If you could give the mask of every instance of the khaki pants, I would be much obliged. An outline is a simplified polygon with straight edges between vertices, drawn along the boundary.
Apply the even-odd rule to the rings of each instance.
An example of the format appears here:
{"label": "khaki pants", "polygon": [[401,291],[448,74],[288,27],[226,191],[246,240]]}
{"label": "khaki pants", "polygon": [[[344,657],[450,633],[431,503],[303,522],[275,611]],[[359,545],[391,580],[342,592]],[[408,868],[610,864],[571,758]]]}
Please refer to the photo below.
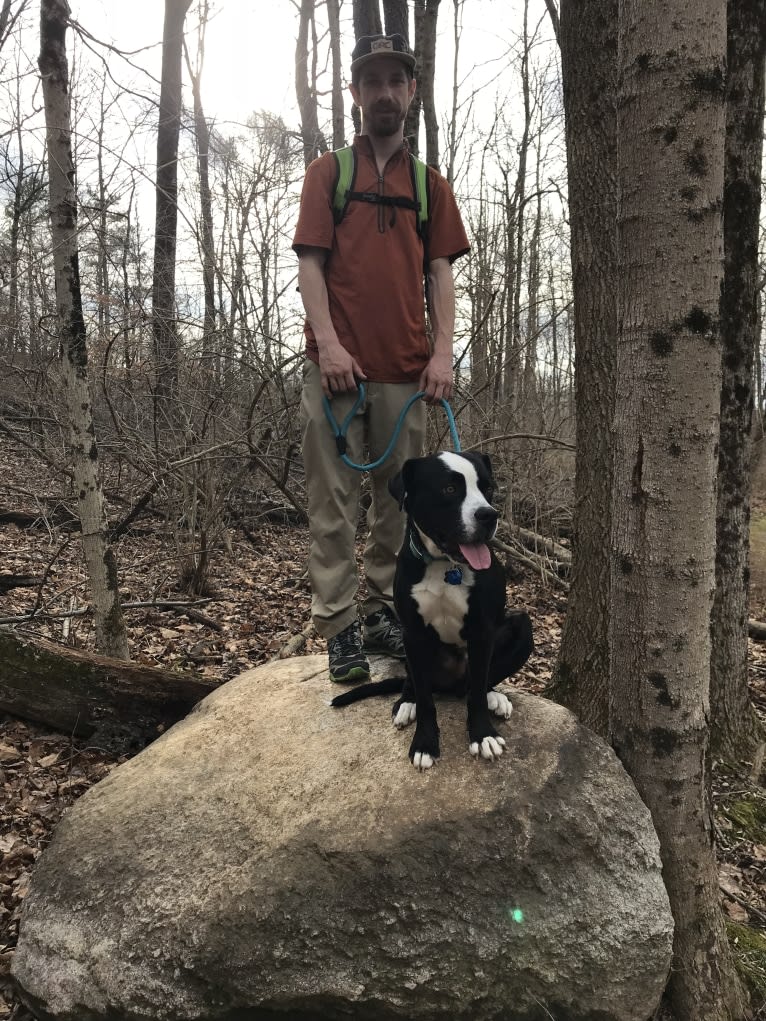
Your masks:
{"label": "khaki pants", "polygon": [[[309,577],[312,593],[312,618],[317,632],[329,640],[357,619],[356,595],[359,585],[355,556],[355,544],[362,473],[348,467],[339,457],[334,437],[323,410],[319,366],[307,359],[304,365],[301,416],[310,530]],[[361,609],[364,616],[391,602],[395,560],[404,536],[405,518],[386,486],[408,458],[421,456],[425,434],[426,410],[421,400],[410,408],[390,458],[371,474],[372,502],[367,514],[368,534],[364,554],[364,570],[368,594]],[[377,460],[387,447],[402,408],[418,388],[416,383],[396,384],[365,383],[366,399],[348,426],[346,454],[353,463],[364,464]],[[330,405],[336,421],[341,424],[358,396],[356,391],[334,397]]]}

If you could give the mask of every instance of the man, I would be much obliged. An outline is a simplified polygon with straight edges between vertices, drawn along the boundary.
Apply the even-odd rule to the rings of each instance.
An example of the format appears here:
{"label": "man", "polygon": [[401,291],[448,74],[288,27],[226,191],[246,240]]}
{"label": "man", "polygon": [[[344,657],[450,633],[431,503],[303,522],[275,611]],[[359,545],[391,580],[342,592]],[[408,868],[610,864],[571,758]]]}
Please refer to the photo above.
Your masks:
{"label": "man", "polygon": [[333,416],[341,423],[358,397],[357,381],[365,381],[366,398],[347,430],[347,454],[354,463],[365,463],[365,440],[371,462],[385,451],[402,407],[420,389],[431,403],[452,397],[453,338],[455,306],[451,261],[470,250],[454,197],[445,179],[428,167],[428,275],[433,346],[427,336],[423,286],[424,252],[416,211],[390,199],[408,199],[413,207],[413,164],[403,136],[405,116],[415,93],[414,57],[401,34],[361,37],[352,54],[350,92],[362,115],[361,134],[354,138],[355,178],[344,216],[336,225],[332,207],[339,170],[333,153],[326,153],[308,166],[293,245],[299,259],[298,282],[306,313],[306,355],[301,414],[311,540],[309,566],[314,626],[327,640],[332,680],[349,682],[369,678],[366,650],[402,657],[404,653],[401,632],[391,605],[395,558],[402,541],[405,522],[386,486],[407,458],[421,455],[425,431],[425,407],[417,401],[407,416],[392,456],[370,475],[372,501],[367,516],[369,531],[363,559],[367,593],[363,608],[364,632],[360,627],[355,599],[359,584],[354,547],[362,475],[341,462],[322,404],[323,395],[332,400]]}

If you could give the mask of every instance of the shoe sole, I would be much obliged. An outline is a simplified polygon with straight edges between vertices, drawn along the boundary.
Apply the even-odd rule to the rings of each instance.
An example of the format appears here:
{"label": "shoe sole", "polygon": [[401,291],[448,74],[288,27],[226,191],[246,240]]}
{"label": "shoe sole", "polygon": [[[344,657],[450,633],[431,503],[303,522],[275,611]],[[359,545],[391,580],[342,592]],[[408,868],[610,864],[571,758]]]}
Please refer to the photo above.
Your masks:
{"label": "shoe sole", "polygon": [[344,683],[352,681],[362,681],[370,679],[370,673],[369,668],[357,666],[351,668],[346,672],[342,674],[329,672],[331,681],[338,683]]}

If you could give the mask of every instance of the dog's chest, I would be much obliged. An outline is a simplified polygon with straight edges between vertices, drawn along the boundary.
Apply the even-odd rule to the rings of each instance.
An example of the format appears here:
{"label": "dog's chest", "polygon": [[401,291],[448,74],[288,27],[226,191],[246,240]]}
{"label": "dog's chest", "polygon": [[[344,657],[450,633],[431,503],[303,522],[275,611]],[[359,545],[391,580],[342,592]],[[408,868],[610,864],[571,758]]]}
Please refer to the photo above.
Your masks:
{"label": "dog's chest", "polygon": [[463,579],[459,585],[453,585],[445,581],[445,561],[438,561],[428,565],[422,580],[413,586],[412,595],[423,621],[434,628],[443,643],[461,646],[467,645],[460,633],[463,627],[468,608],[468,600],[474,579],[473,572],[465,566],[462,567]]}

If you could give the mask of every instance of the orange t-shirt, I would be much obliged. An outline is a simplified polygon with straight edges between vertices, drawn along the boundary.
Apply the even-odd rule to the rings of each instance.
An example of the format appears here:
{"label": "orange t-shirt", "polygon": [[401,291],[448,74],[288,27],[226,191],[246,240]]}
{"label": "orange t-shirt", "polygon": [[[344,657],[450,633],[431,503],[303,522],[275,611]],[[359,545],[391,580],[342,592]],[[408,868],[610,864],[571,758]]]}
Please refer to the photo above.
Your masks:
{"label": "orange t-shirt", "polygon": [[[293,247],[299,254],[302,246],[329,249],[325,270],[330,315],[341,345],[352,354],[371,382],[394,383],[417,381],[430,356],[426,327],[423,282],[423,250],[414,210],[351,199],[340,224],[335,225],[332,206],[336,177],[336,161],[329,151],[311,163],[306,172]],[[470,248],[456,202],[446,179],[429,166],[429,259],[448,258],[451,262]],[[372,147],[367,136],[356,136],[357,171],[352,190],[414,198],[410,156],[405,144],[388,160],[383,176],[379,177]],[[318,348],[309,322],[305,322],[306,356],[318,363]]]}

